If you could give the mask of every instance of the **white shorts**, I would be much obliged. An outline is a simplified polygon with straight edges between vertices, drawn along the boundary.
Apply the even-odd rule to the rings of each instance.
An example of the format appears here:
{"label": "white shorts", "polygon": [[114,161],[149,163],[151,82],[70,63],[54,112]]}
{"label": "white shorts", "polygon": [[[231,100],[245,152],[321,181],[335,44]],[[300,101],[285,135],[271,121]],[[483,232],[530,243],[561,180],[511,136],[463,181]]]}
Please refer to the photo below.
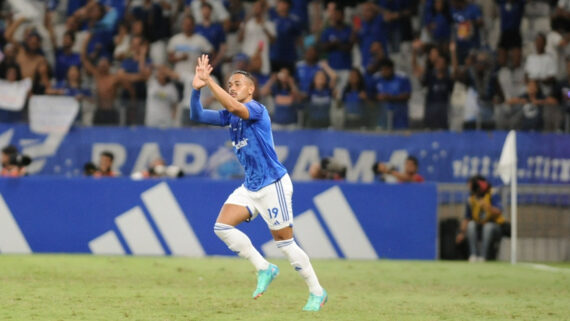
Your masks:
{"label": "white shorts", "polygon": [[251,191],[247,189],[242,185],[233,191],[224,204],[233,204],[243,206],[248,209],[251,221],[260,214],[271,230],[278,230],[293,225],[292,199],[293,189],[291,179],[287,173],[281,179],[256,191]]}

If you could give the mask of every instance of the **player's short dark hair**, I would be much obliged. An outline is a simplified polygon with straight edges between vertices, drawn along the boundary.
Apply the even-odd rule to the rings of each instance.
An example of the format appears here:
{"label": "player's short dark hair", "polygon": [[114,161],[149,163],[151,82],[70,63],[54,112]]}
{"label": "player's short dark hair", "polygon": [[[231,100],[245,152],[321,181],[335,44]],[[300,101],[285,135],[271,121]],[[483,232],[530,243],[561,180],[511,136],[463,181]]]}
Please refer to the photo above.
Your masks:
{"label": "player's short dark hair", "polygon": [[201,4],[201,8],[207,7],[211,10],[213,10],[213,8],[211,4],[208,2],[206,1]]}
{"label": "player's short dark hair", "polygon": [[114,154],[109,151],[104,151],[99,155],[104,156],[110,158],[112,162],[114,159]]}
{"label": "player's short dark hair", "polygon": [[234,70],[231,75],[239,74],[244,76],[250,80],[254,85],[255,83],[255,79],[252,74],[246,71],[240,70]]}
{"label": "player's short dark hair", "polygon": [[411,161],[416,167],[416,169],[419,165],[418,159],[414,156],[411,155],[406,158],[407,161]]}

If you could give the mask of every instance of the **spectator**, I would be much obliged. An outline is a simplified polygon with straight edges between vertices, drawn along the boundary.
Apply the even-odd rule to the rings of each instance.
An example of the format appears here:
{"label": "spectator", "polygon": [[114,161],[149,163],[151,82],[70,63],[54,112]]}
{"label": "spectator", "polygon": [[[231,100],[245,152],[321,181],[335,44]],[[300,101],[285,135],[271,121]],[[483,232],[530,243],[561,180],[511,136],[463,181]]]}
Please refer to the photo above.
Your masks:
{"label": "spectator", "polygon": [[31,158],[25,155],[20,155],[17,148],[13,145],[9,145],[2,149],[1,162],[2,168],[0,172],[0,177],[19,177],[27,175],[26,171],[26,167],[31,163]]}
{"label": "spectator", "polygon": [[157,68],[154,75],[148,81],[146,105],[145,125],[153,127],[163,127],[161,128],[172,127],[175,125],[176,117],[176,104],[178,101],[178,93],[174,85],[171,80],[173,72],[167,67],[163,65]]}
{"label": "spectator", "polygon": [[136,20],[131,23],[129,28],[129,23],[125,21],[119,25],[118,34],[114,37],[115,49],[113,53],[114,58],[120,61],[128,57],[131,49],[130,47],[133,37],[140,37],[146,40],[146,29],[144,24],[142,20]]}
{"label": "spectator", "polygon": [[317,50],[314,46],[310,46],[305,52],[305,59],[297,62],[295,76],[296,74],[296,80],[299,85],[300,91],[305,94],[308,92],[312,82],[315,74],[320,68],[318,61],[319,58]]}
{"label": "spectator", "polygon": [[93,174],[93,177],[115,177],[119,176],[119,173],[115,172],[113,169],[114,154],[108,151],[103,151],[100,155],[99,161],[99,165]]}
{"label": "spectator", "polygon": [[32,90],[32,94],[37,95],[43,95],[47,94],[51,90],[52,84],[52,73],[51,68],[48,63],[47,60],[43,60],[37,67],[33,77]]}
{"label": "spectator", "polygon": [[[2,79],[7,79],[6,72],[9,66],[17,65],[16,56],[16,48],[13,44],[9,43],[7,43],[3,48],[3,59],[0,60],[0,78]],[[19,65],[18,68],[19,70]]]}
{"label": "spectator", "polygon": [[570,0],[558,0],[558,2],[553,15],[553,18],[557,20],[566,31],[570,31]]}
{"label": "spectator", "polygon": [[381,43],[376,41],[371,44],[370,51],[371,56],[369,64],[365,68],[363,77],[365,82],[367,94],[370,97],[374,97],[376,94],[376,85],[380,69],[380,65],[382,61],[386,58],[385,52]]}
{"label": "spectator", "polygon": [[306,117],[304,121],[307,127],[316,128],[325,128],[330,126],[330,116],[331,106],[336,95],[336,81],[337,77],[335,72],[325,61],[320,64],[321,69],[316,72],[311,85],[307,94],[308,100],[305,113]]}
{"label": "spectator", "polygon": [[[20,67],[18,64],[12,63],[14,64],[7,64],[4,66],[5,70],[5,79],[9,82],[13,83],[14,82],[19,82],[22,78]],[[4,123],[11,123],[20,121],[24,115],[24,111],[15,111],[0,109],[0,121]],[[28,78],[28,86],[31,86],[31,82]]]}
{"label": "spectator", "polygon": [[229,0],[226,5],[229,13],[229,27],[225,29],[231,34],[237,33],[240,29],[241,24],[244,22],[246,15],[245,9],[241,0]]}
{"label": "spectator", "polygon": [[292,0],[291,3],[292,1],[291,13],[296,16],[299,20],[301,25],[301,30],[304,31],[308,31],[309,29],[309,4],[311,4],[311,0]]}
{"label": "spectator", "polygon": [[209,41],[201,35],[194,32],[194,19],[190,16],[185,16],[183,20],[182,27],[183,32],[176,35],[171,38],[168,44],[168,55],[170,63],[174,64],[174,69],[178,74],[189,73],[193,73],[197,59],[202,54],[212,52],[213,48]]}
{"label": "spectator", "polygon": [[[394,63],[389,59],[384,59],[381,63],[380,76],[376,84],[376,99],[381,103],[383,108],[389,112],[388,117],[391,118],[388,123],[388,129],[401,129],[408,128],[408,103],[411,93],[411,85],[409,80],[406,76],[394,73]],[[379,118],[378,126],[382,126],[382,118]]]}
{"label": "spectator", "polygon": [[66,31],[63,36],[62,46],[58,46],[52,18],[52,13],[46,13],[45,26],[48,31],[52,47],[55,53],[55,77],[56,81],[63,81],[67,74],[68,69],[72,66],[80,67],[81,65],[80,55],[72,50],[75,44],[75,33],[72,31]]}
{"label": "spectator", "polygon": [[350,71],[348,83],[342,95],[342,101],[344,109],[345,119],[345,127],[350,128],[360,128],[365,125],[365,109],[368,98],[364,79],[359,69],[354,68]]}
{"label": "spectator", "polygon": [[470,123],[465,129],[474,129],[478,126],[482,126],[486,128],[493,128],[493,104],[495,96],[499,92],[498,87],[497,74],[494,70],[492,61],[487,52],[481,51],[476,53],[472,59],[473,63],[469,65],[470,78],[473,82],[473,86],[477,94],[477,98],[476,102],[478,106],[478,114],[475,122]]}
{"label": "spectator", "polygon": [[324,158],[319,162],[312,164],[309,169],[309,174],[313,180],[344,180],[346,176],[347,167],[343,165],[333,158],[328,157]]}
{"label": "spectator", "polygon": [[173,10],[173,4],[169,1],[162,1],[144,0],[143,6],[138,6],[133,8],[132,12],[135,18],[144,21],[144,28],[147,32],[145,34],[145,39],[150,43],[149,50],[150,56],[155,63],[160,64],[166,63],[166,44],[171,35],[171,14]]}
{"label": "spectator", "polygon": [[27,30],[25,34],[25,40],[23,44],[18,43],[14,38],[14,33],[25,20],[25,18],[20,18],[9,25],[5,32],[6,39],[14,46],[16,61],[20,67],[22,78],[28,78],[32,79],[39,64],[46,60],[41,49],[41,36],[34,30]]}
{"label": "spectator", "polygon": [[365,68],[370,65],[372,58],[371,48],[374,42],[379,42],[382,46],[382,48],[385,53],[387,46],[387,40],[385,36],[386,32],[386,29],[383,18],[379,13],[376,6],[370,2],[365,2],[360,6],[362,19],[361,18],[360,26],[356,25],[355,27],[355,31],[358,37],[358,42],[361,55],[361,64],[363,68]]}
{"label": "spectator", "polygon": [[211,16],[211,21],[215,23],[221,23],[224,27],[225,31],[229,29],[230,20],[230,16],[227,10],[221,0],[193,0],[190,5],[196,24],[202,24],[204,20],[203,11],[201,11],[201,7],[205,4],[209,4],[212,9]]}
{"label": "spectator", "polygon": [[289,71],[285,66],[278,73],[274,73],[269,80],[263,86],[260,91],[261,96],[265,96],[269,94],[273,97],[274,105],[274,111],[271,116],[274,126],[272,127],[279,129],[292,129],[296,128],[298,119],[297,114],[297,108],[295,103],[299,96],[298,90],[294,80]]}
{"label": "spectator", "polygon": [[[505,224],[505,220],[502,214],[502,206],[500,196],[494,192],[490,183],[483,176],[477,175],[469,179],[469,185],[470,195],[465,208],[465,218],[462,223],[459,234],[457,235],[456,242],[461,243],[466,237],[468,242],[470,255],[469,262],[484,261],[491,259],[492,246],[498,244],[502,235],[502,231],[501,227]],[[479,240],[482,240],[481,248],[477,249]]]}
{"label": "spectator", "polygon": [[500,27],[500,35],[497,54],[500,56],[499,61],[505,61],[510,52],[515,51],[521,51],[522,45],[522,40],[520,28],[526,0],[494,0],[497,2],[500,12],[500,18],[501,22]]}
{"label": "spectator", "polygon": [[[94,77],[96,90],[95,98],[96,100],[96,110],[94,118],[94,124],[115,125],[119,123],[119,116],[115,104],[115,99],[119,86],[130,88],[130,83],[134,81],[139,81],[144,78],[144,74],[138,74],[132,75],[124,73],[120,73],[112,74],[110,67],[110,62],[108,58],[104,56],[99,58],[95,67],[87,57],[87,47],[92,34],[88,34],[87,39],[84,44],[81,54],[81,58],[83,66],[88,73]],[[135,96],[134,90],[131,90],[131,98]]]}
{"label": "spectator", "polygon": [[213,55],[211,64],[214,69],[213,74],[219,79],[223,79],[221,72],[221,66],[225,59],[227,50],[226,35],[223,27],[221,23],[212,21],[212,6],[209,2],[204,2],[201,7],[202,15],[202,24],[196,26],[196,32],[206,38],[213,46]]}
{"label": "spectator", "polygon": [[525,71],[527,79],[537,81],[541,84],[553,81],[557,71],[557,66],[554,58],[545,51],[546,45],[546,38],[544,34],[541,33],[536,36],[535,45],[536,52],[527,56],[527,59],[525,65]]}
{"label": "spectator", "polygon": [[385,21],[389,30],[388,36],[390,45],[390,52],[398,53],[400,50],[400,46],[401,42],[412,41],[413,35],[411,20],[414,9],[414,1],[410,0],[379,0],[378,2]]}
{"label": "spectator", "polygon": [[269,49],[270,45],[275,41],[276,33],[275,23],[265,19],[265,15],[267,10],[265,1],[259,0],[253,4],[252,11],[252,16],[245,23],[243,28],[241,28],[238,39],[242,42],[242,51],[252,59],[258,51],[260,53],[261,63],[260,73],[264,75],[269,75],[270,71]]}
{"label": "spectator", "polygon": [[81,103],[84,99],[88,99],[92,97],[91,92],[89,89],[82,86],[82,82],[80,70],[77,66],[73,65],[68,69],[66,79],[63,81],[57,82],[53,88],[48,91],[48,94],[63,95],[68,96],[75,97],[75,99]]}
{"label": "spectator", "polygon": [[[126,57],[121,63],[119,73],[138,79],[125,84],[126,89],[123,93],[123,98],[133,98],[135,101],[127,107],[127,113],[126,118],[127,124],[142,124],[144,121],[144,113],[145,101],[147,96],[146,87],[146,81],[150,73],[151,61],[147,54],[149,47],[148,43],[140,36],[135,36],[131,38],[130,49]],[[131,95],[134,90],[134,97]]]}
{"label": "spectator", "polygon": [[336,6],[332,12],[331,25],[323,30],[320,39],[320,48],[327,55],[328,65],[334,70],[338,77],[337,88],[343,88],[347,80],[349,71],[352,66],[352,61],[351,50],[356,37],[353,33],[351,27],[344,23],[344,18],[343,9],[338,6]]}
{"label": "spectator", "polygon": [[[510,101],[511,99],[520,97],[526,92],[525,73],[522,64],[522,54],[520,50],[514,50],[510,52],[509,63],[500,68],[497,75],[500,91],[504,102]],[[514,126],[513,120],[515,120],[514,114],[516,109],[507,104],[496,105],[497,111],[496,116],[497,127],[501,129],[506,129],[513,128]]]}
{"label": "spectator", "polygon": [[554,59],[555,63],[557,67],[557,72],[555,76],[558,80],[564,78],[565,74],[565,68],[560,68],[565,65],[565,49],[570,41],[569,37],[570,35],[566,35],[566,31],[564,29],[564,25],[560,21],[555,19],[551,19],[551,30],[547,33],[546,37],[546,41],[545,52],[551,55]]}
{"label": "spectator", "polygon": [[423,23],[424,23],[425,30],[429,36],[430,42],[435,44],[437,47],[442,49],[447,48],[450,40],[453,21],[448,1],[444,0],[435,0],[431,6],[426,6]]}
{"label": "spectator", "polygon": [[420,77],[422,86],[427,87],[427,92],[425,100],[424,126],[430,129],[449,129],[448,117],[450,97],[453,90],[453,81],[449,73],[448,62],[444,56],[438,54],[432,69],[425,72]]}
{"label": "spectator", "polygon": [[276,39],[271,45],[270,51],[271,67],[272,71],[276,72],[280,70],[284,67],[288,69],[290,73],[294,72],[295,63],[297,59],[297,55],[296,51],[298,39],[301,34],[301,25],[298,18],[290,13],[291,0],[278,0],[275,10],[272,14],[272,20],[275,26],[276,32]]}
{"label": "spectator", "polygon": [[119,15],[117,10],[112,7],[106,7],[103,3],[95,1],[89,1],[86,5],[75,12],[74,16],[80,25],[84,23],[85,29],[89,30],[90,38],[88,39],[87,50],[91,59],[96,59],[102,56],[110,57],[112,53],[113,35]]}
{"label": "spectator", "polygon": [[505,101],[515,97],[518,97],[524,93],[526,87],[525,80],[525,72],[522,66],[522,55],[521,51],[515,50],[516,51],[511,51],[509,59],[508,58],[509,63],[499,69],[498,76],[500,87]]}
{"label": "spectator", "polygon": [[457,47],[457,56],[459,65],[463,65],[471,50],[480,48],[480,34],[479,30],[483,23],[480,7],[476,4],[470,3],[466,0],[451,0],[451,11],[454,22],[454,36]]}
{"label": "spectator", "polygon": [[517,105],[516,109],[518,112],[518,119],[520,123],[520,129],[528,131],[533,130],[539,131],[539,130],[543,129],[543,115],[545,106],[557,106],[558,102],[552,97],[548,97],[544,95],[536,81],[531,80],[527,82],[527,88],[524,94],[517,98],[513,98],[507,101],[507,104],[512,105]]}
{"label": "spectator", "polygon": [[419,183],[424,182],[424,178],[418,173],[419,163],[416,157],[412,156],[407,156],[404,166],[404,171],[402,172],[397,171],[396,168],[387,165],[383,163],[375,163],[372,169],[375,175],[390,175],[396,178],[398,182],[403,183],[408,182],[415,183]]}

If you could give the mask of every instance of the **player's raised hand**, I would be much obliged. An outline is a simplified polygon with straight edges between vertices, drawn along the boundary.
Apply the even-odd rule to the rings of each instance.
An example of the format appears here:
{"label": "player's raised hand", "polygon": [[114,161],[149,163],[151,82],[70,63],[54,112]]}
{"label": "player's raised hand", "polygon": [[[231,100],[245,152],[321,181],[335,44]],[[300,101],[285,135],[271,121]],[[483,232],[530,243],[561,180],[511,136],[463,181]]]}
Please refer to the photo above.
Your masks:
{"label": "player's raised hand", "polygon": [[197,72],[198,73],[196,73],[201,80],[205,82],[208,80],[213,69],[213,68],[209,63],[209,57],[205,54],[198,58]]}
{"label": "player's raised hand", "polygon": [[207,81],[212,70],[212,67],[208,63],[208,59],[207,55],[203,55],[198,58],[198,62],[196,66],[195,73],[192,84],[193,88],[197,90],[207,85]]}

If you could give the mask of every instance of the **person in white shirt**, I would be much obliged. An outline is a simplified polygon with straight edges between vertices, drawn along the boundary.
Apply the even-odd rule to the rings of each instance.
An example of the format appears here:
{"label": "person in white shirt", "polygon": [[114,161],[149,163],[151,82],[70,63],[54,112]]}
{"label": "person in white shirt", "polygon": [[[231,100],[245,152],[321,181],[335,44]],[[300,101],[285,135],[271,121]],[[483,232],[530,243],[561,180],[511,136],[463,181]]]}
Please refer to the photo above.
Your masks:
{"label": "person in white shirt", "polygon": [[178,100],[178,93],[176,87],[170,80],[171,71],[165,65],[160,65],[154,74],[147,83],[147,94],[145,118],[145,126],[158,127],[164,128],[175,126],[176,114],[176,107]]}
{"label": "person in white shirt", "polygon": [[193,0],[190,5],[192,10],[193,16],[195,20],[196,24],[202,24],[204,19],[202,14],[201,9],[203,3],[209,3],[212,9],[211,18],[211,22],[216,22],[223,23],[224,27],[229,26],[230,16],[227,10],[224,6],[221,0]]}
{"label": "person in white shirt", "polygon": [[526,77],[530,80],[535,80],[543,82],[553,79],[557,73],[557,65],[555,60],[552,55],[548,54],[545,50],[546,46],[546,38],[544,34],[541,33],[536,36],[535,43],[536,52],[532,54],[528,55],[525,66],[525,71]]}
{"label": "person in white shirt", "polygon": [[206,38],[199,34],[194,33],[194,18],[191,16],[185,16],[182,23],[182,32],[172,37],[169,42],[167,48],[169,62],[174,65],[174,70],[179,74],[191,72],[195,69],[197,59],[201,54],[210,53],[213,49],[212,45]]}
{"label": "person in white shirt", "polygon": [[259,0],[254,3],[252,10],[252,17],[248,20],[240,31],[239,40],[242,41],[242,52],[249,56],[250,58],[256,54],[260,49],[262,62],[261,73],[265,75],[270,74],[270,67],[269,52],[270,44],[275,41],[276,31],[274,23],[266,19],[266,2]]}

